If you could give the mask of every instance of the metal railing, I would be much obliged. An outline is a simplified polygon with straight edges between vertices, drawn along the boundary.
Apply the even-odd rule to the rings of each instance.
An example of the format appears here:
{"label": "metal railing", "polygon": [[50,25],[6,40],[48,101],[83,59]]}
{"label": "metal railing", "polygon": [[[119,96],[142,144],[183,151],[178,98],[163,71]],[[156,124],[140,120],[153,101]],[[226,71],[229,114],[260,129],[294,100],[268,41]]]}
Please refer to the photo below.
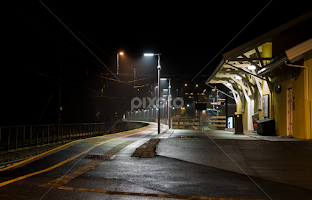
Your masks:
{"label": "metal railing", "polygon": [[58,142],[62,142],[84,138],[98,136],[107,134],[111,129],[114,126],[118,124],[119,120],[117,122],[103,123],[91,123],[69,124],[63,124],[41,125],[13,126],[0,126],[0,152],[3,151],[16,150],[20,148],[30,147]]}
{"label": "metal railing", "polygon": [[[199,117],[197,116],[173,116],[172,119],[172,127],[177,128],[188,128],[190,127],[198,129],[200,126]],[[202,117],[202,127],[209,127],[209,129],[224,129],[226,126],[226,116],[210,116],[206,117]]]}

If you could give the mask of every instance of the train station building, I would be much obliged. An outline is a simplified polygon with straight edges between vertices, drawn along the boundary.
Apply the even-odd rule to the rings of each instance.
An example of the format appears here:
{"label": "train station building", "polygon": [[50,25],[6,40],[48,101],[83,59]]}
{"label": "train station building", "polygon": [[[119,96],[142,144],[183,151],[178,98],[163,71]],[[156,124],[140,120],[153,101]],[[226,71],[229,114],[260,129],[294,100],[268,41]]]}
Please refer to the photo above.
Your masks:
{"label": "train station building", "polygon": [[236,102],[236,115],[242,114],[243,128],[246,131],[255,131],[255,118],[262,119],[266,118],[275,120],[276,135],[290,137],[305,139],[312,139],[312,108],[311,104],[312,96],[312,23],[312,12],[309,12],[250,41],[234,49],[223,54],[223,58],[215,70],[206,81],[206,84],[210,84],[221,83],[231,90]]}

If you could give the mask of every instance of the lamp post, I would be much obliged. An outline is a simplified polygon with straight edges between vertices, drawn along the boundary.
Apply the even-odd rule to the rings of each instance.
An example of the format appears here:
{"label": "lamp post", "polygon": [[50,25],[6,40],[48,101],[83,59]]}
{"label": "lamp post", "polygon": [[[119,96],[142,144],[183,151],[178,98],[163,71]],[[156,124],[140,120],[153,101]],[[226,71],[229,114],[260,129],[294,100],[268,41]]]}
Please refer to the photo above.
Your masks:
{"label": "lamp post", "polygon": [[167,80],[169,81],[168,90],[168,125],[170,130],[171,127],[170,120],[171,122],[170,118],[171,114],[170,116],[171,112],[170,106],[171,104],[170,105],[171,99],[171,78],[161,78],[161,80]]}
{"label": "lamp post", "polygon": [[117,73],[115,74],[119,75],[119,55],[123,55],[125,53],[121,52],[117,54]]}
{"label": "lamp post", "polygon": [[[145,53],[144,56],[156,56],[157,54],[158,58],[158,63],[157,67],[158,71],[158,96],[157,94],[158,98],[157,100],[158,104],[158,107],[160,108],[160,72],[161,68],[160,61],[160,57],[161,53]],[[160,134],[160,109],[159,108],[158,110],[158,134]]]}

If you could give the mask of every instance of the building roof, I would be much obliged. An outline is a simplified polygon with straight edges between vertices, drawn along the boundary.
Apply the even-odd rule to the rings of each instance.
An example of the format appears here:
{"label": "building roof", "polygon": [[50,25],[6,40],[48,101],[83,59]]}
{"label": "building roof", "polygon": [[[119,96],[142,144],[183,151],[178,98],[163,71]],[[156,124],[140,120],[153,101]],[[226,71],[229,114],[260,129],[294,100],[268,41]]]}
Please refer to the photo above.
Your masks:
{"label": "building roof", "polygon": [[232,58],[236,57],[242,53],[243,52],[245,52],[250,51],[250,50],[255,48],[255,47],[267,42],[271,42],[271,38],[276,35],[290,28],[307,20],[310,18],[312,18],[312,11],[301,16],[282,25],[258,37],[242,45],[223,54],[223,59],[228,60]]}
{"label": "building roof", "polygon": [[[252,93],[256,90],[251,90],[250,86],[257,87],[262,97],[261,86],[263,78],[259,76],[267,73],[275,69],[285,62],[289,58],[284,54],[274,59],[261,56],[262,48],[264,44],[272,42],[272,38],[280,33],[309,19],[312,18],[312,11],[311,11],[272,30],[242,45],[223,54],[223,58],[213,72],[206,81],[206,84],[211,83],[222,83],[231,90],[236,102],[238,97],[248,100],[250,95],[256,95]],[[308,48],[309,45],[298,46],[294,51],[288,51],[288,54],[296,57],[297,54]],[[266,65],[265,60],[270,60],[270,66]],[[250,76],[251,74],[253,77],[253,82],[252,80]]]}

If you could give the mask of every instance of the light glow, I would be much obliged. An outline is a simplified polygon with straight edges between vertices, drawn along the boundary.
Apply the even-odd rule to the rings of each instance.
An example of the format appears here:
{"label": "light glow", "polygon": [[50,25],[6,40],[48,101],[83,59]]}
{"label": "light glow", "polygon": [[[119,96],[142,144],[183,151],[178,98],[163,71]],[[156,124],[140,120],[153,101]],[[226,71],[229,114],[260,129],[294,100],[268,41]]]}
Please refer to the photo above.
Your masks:
{"label": "light glow", "polygon": [[144,53],[144,56],[154,56],[154,53]]}
{"label": "light glow", "polygon": [[253,65],[249,65],[248,68],[250,70],[255,70],[256,68],[257,67]]}
{"label": "light glow", "polygon": [[118,54],[122,55],[125,53],[121,52]]}

